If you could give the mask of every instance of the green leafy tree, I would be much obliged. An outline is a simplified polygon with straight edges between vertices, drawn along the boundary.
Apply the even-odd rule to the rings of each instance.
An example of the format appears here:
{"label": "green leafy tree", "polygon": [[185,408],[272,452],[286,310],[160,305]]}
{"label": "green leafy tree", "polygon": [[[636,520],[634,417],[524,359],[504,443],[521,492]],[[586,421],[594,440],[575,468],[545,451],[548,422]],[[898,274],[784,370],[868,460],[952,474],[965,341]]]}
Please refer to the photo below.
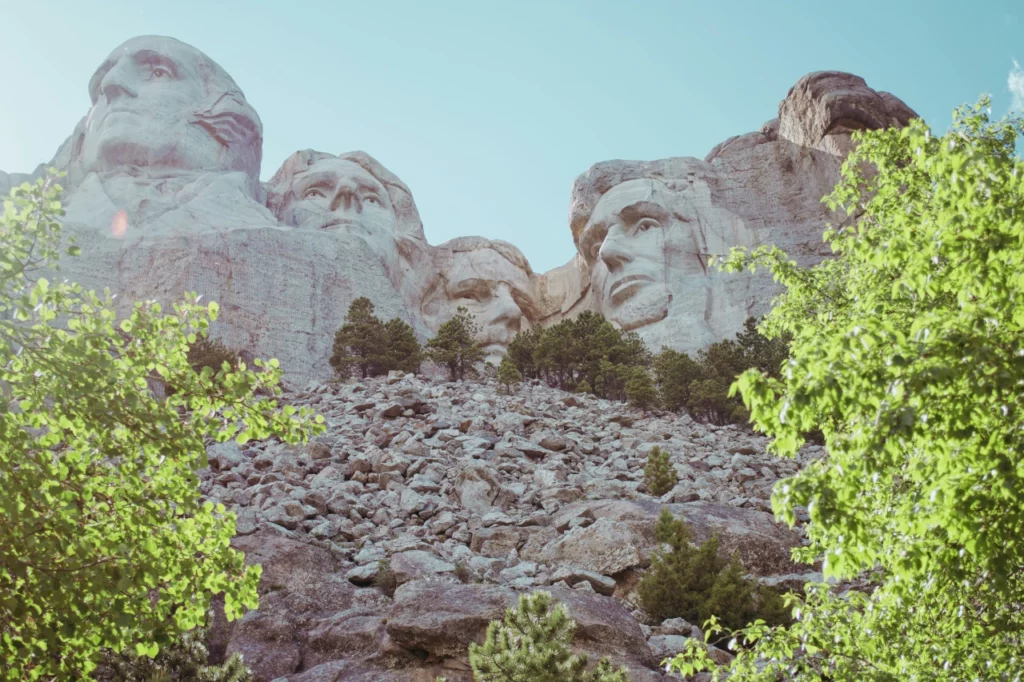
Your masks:
{"label": "green leafy tree", "polygon": [[384,325],[374,314],[374,305],[368,298],[360,297],[353,301],[346,315],[344,324],[336,333],[329,363],[339,377],[346,378],[356,369],[363,378],[381,374],[387,361],[387,331]]}
{"label": "green leafy tree", "polygon": [[637,593],[641,607],[656,620],[680,617],[692,622],[703,622],[714,616],[729,627],[741,627],[757,617],[771,620],[773,625],[788,622],[781,598],[777,593],[745,577],[743,567],[735,556],[727,559],[720,556],[718,536],[712,536],[698,547],[693,546],[691,531],[683,520],[674,518],[666,506],[661,512],[655,528],[655,539],[664,546],[654,552],[651,566],[638,584]]}
{"label": "green leafy tree", "polygon": [[522,595],[515,608],[507,609],[503,621],[493,621],[489,624],[483,645],[472,643],[469,649],[469,660],[477,682],[629,682],[625,669],[615,669],[607,659],[602,659],[593,669],[587,670],[588,656],[572,653],[571,644],[576,625],[569,617],[564,606],[560,604],[554,605],[550,593],[535,592],[529,595]]}
{"label": "green leafy tree", "polygon": [[[957,109],[951,130],[938,137],[919,119],[903,129],[856,133],[859,145],[844,164],[843,179],[828,199],[830,208],[843,210],[850,219],[825,234],[836,256],[809,270],[799,269],[778,250],[764,248],[731,256],[727,268],[767,267],[787,289],[764,324],[766,334],[792,333],[790,360],[779,379],[754,370],[742,375],[737,385],[757,427],[771,436],[777,453],[792,456],[812,429],[821,428],[828,455],[774,488],[773,505],[779,517],[793,525],[798,507],[808,509],[808,546],[795,553],[800,560],[822,560],[824,575],[841,579],[865,574],[873,589],[839,595],[820,584],[796,605],[801,618],[785,630],[755,624],[735,636],[753,646],[715,674],[732,682],[784,678],[792,680],[1019,680],[1024,656],[1024,439],[1024,358],[1019,350],[1024,333],[1024,165],[1014,151],[1024,123],[1018,116],[991,122],[985,98],[976,106]],[[677,665],[708,666],[693,647]]]}
{"label": "green leafy tree", "polygon": [[441,325],[435,337],[426,343],[426,355],[432,361],[447,368],[450,381],[461,380],[474,373],[474,365],[484,359],[484,353],[475,339],[481,330],[467,308],[459,306],[455,316]]}
{"label": "green leafy tree", "polygon": [[506,392],[511,392],[513,387],[517,387],[522,382],[522,376],[511,359],[507,355],[502,358],[498,370],[497,379]]}
{"label": "green leafy tree", "polygon": [[[204,368],[197,374],[188,363],[187,350],[217,317],[218,305],[199,306],[193,293],[169,315],[156,303],[136,304],[128,317],[117,323],[109,291],[102,298],[74,284],[51,282],[40,274],[54,269],[61,252],[59,186],[49,179],[15,189],[0,221],[0,451],[0,673],[3,680],[88,679],[105,648],[153,655],[179,635],[203,623],[213,593],[223,593],[227,618],[234,619],[257,604],[258,567],[245,567],[242,554],[230,548],[235,516],[220,505],[201,501],[196,470],[206,464],[205,442],[276,437],[293,444],[323,430],[321,417],[254,396],[261,388],[280,395],[278,362],[256,363],[267,371]],[[179,390],[160,400],[146,388],[152,371]]]}
{"label": "green leafy tree", "polygon": [[649,410],[657,403],[658,395],[653,381],[647,369],[642,367],[631,367],[629,374],[629,378],[626,382],[624,390],[628,403],[632,406],[644,410]]}
{"label": "green leafy tree", "polygon": [[393,318],[384,325],[386,344],[386,351],[383,366],[384,371],[398,370],[407,373],[418,373],[423,359],[423,350],[411,326],[399,318]]}
{"label": "green leafy tree", "polygon": [[644,478],[648,491],[653,495],[659,497],[673,489],[678,481],[678,475],[671,463],[669,453],[662,448],[657,446],[652,448],[648,455],[647,463],[644,469]]}

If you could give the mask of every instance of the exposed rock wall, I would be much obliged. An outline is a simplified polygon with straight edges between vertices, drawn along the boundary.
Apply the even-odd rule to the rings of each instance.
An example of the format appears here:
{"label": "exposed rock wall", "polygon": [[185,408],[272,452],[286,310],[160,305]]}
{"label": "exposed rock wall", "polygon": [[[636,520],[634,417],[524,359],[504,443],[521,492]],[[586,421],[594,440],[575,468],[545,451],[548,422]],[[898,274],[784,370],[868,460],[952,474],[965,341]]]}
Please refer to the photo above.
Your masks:
{"label": "exposed rock wall", "polygon": [[[259,117],[231,77],[203,52],[171,38],[143,36],[120,45],[97,69],[89,84],[91,107],[50,162],[67,173],[66,230],[81,240],[82,256],[62,264],[66,275],[96,288],[111,287],[125,307],[137,299],[155,298],[169,304],[190,289],[220,303],[223,313],[213,332],[259,356],[277,356],[290,379],[327,378],[331,339],[354,298],[369,296],[381,317],[402,317],[424,339],[464,305],[476,316],[489,360],[497,363],[515,332],[594,309],[625,329],[636,329],[651,347],[694,351],[740,330],[747,315],[764,313],[777,290],[767,275],[726,275],[709,266],[710,256],[726,254],[730,247],[776,243],[805,265],[822,259],[821,231],[829,216],[820,201],[836,182],[853,130],[905,124],[915,114],[893,95],[873,91],[859,77],[837,72],[812,73],[800,80],[779,106],[779,116],[757,132],[735,137],[715,147],[704,160],[689,157],[647,161],[608,161],[595,164],[572,185],[568,227],[578,253],[568,264],[546,273],[534,273],[518,248],[503,241],[464,236],[437,247],[427,244],[411,189],[364,151],[336,155],[306,149],[289,156],[266,185],[260,183],[263,130]],[[0,174],[0,191],[40,175],[42,166],[31,174]]]}

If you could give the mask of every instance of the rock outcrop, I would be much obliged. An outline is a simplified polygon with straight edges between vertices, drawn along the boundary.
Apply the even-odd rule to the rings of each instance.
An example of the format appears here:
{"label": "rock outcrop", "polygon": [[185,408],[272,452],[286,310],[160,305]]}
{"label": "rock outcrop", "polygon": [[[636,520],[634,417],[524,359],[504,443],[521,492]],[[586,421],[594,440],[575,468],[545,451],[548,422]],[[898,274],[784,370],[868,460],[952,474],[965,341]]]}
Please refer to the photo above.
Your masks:
{"label": "rock outcrop", "polygon": [[[328,432],[305,447],[263,441],[241,449],[231,443],[210,446],[209,469],[201,474],[204,495],[236,511],[238,532],[233,545],[246,553],[247,562],[263,564],[260,608],[234,623],[217,622],[214,651],[219,656],[239,651],[260,680],[432,680],[441,673],[453,682],[470,682],[466,648],[523,593],[544,588],[565,604],[578,624],[575,646],[630,668],[632,680],[663,680],[657,664],[692,631],[688,624],[650,622],[636,605],[635,586],[656,545],[652,532],[662,505],[689,521],[699,541],[717,532],[725,552],[736,551],[747,570],[768,583],[798,586],[814,575],[790,562],[789,549],[802,543],[802,533],[776,524],[768,508],[772,485],[821,453],[809,446],[797,461],[779,460],[765,453],[765,439],[740,428],[698,424],[685,415],[641,413],[607,401],[530,384],[511,396],[498,392],[495,382],[449,384],[395,373],[391,377],[358,384],[313,384],[284,396],[289,404],[310,406],[325,416]],[[680,478],[676,487],[659,499],[646,493],[642,482],[647,453],[655,444],[667,450]],[[381,561],[388,563],[398,585],[392,598],[372,585]]]}
{"label": "rock outcrop", "polygon": [[[859,77],[837,72],[812,73],[797,82],[779,108],[779,116],[757,132],[728,139],[702,160],[688,157],[648,161],[608,161],[596,164],[576,180],[571,193],[569,227],[579,255],[549,273],[534,273],[521,252],[508,242],[463,236],[438,247],[428,245],[410,188],[364,151],[334,155],[307,149],[289,156],[266,185],[260,183],[263,130],[259,117],[233,79],[205,53],[171,38],[143,36],[120,45],[97,69],[89,84],[90,108],[49,164],[68,172],[65,227],[82,245],[82,257],[63,262],[64,275],[91,287],[115,291],[123,313],[137,299],[178,300],[188,290],[221,303],[222,313],[213,333],[259,357],[278,357],[289,379],[328,378],[331,339],[355,297],[370,297],[380,317],[404,319],[424,339],[464,305],[476,316],[489,361],[497,362],[517,330],[550,324],[588,309],[600,312],[624,329],[636,329],[650,346],[693,351],[738,332],[747,316],[764,312],[777,289],[766,275],[726,275],[709,266],[709,256],[725,254],[732,246],[778,244],[804,265],[823,258],[820,235],[828,216],[820,201],[835,182],[853,130],[904,125],[915,113],[893,95],[872,90]],[[42,165],[31,174],[0,174],[0,193],[42,174]]]}

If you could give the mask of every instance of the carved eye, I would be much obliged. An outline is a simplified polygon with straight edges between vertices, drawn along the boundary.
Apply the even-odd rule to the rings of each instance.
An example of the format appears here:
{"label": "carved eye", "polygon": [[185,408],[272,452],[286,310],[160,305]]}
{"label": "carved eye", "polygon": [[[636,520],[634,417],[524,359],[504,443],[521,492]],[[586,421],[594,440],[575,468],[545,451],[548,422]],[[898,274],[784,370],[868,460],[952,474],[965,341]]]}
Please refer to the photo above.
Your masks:
{"label": "carved eye", "polygon": [[383,204],[380,198],[374,194],[366,196],[365,200],[366,202],[375,204],[382,207]]}
{"label": "carved eye", "polygon": [[313,187],[315,188],[310,188],[305,191],[302,196],[303,199],[318,198],[324,198],[325,196],[324,192],[321,189]]}
{"label": "carved eye", "polygon": [[151,73],[151,78],[158,79],[168,78],[172,75],[169,70],[163,67],[159,66],[153,66]]}
{"label": "carved eye", "polygon": [[648,230],[653,228],[657,228],[661,226],[659,222],[652,218],[644,218],[637,222],[636,228],[637,232],[644,232]]}

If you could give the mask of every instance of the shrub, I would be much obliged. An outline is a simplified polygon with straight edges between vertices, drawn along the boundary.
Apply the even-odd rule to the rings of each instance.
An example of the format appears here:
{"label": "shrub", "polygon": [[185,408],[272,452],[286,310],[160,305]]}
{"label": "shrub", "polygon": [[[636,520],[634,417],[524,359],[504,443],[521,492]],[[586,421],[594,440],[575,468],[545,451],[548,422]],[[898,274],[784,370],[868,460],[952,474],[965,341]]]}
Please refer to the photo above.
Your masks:
{"label": "shrub", "polygon": [[649,452],[646,466],[644,470],[646,486],[652,495],[659,497],[673,489],[678,481],[677,472],[671,463],[668,452],[656,446]]}
{"label": "shrub", "polygon": [[455,577],[462,583],[469,583],[474,582],[474,575],[471,569],[462,561],[457,561],[455,564],[454,573]]}
{"label": "shrub", "polygon": [[460,380],[475,374],[474,365],[484,358],[484,354],[475,338],[481,330],[466,307],[459,307],[455,316],[441,325],[435,337],[426,343],[426,355],[432,361],[447,368],[450,380]]}
{"label": "shrub", "polygon": [[498,381],[504,388],[506,392],[511,392],[513,386],[517,386],[522,380],[522,375],[507,355],[502,358],[499,366],[497,376]]}
{"label": "shrub", "polygon": [[584,379],[576,387],[576,392],[579,393],[592,394],[593,390],[591,386],[588,381]]}
{"label": "shrub", "polygon": [[205,682],[250,682],[253,674],[247,669],[238,653],[234,654],[222,665],[209,665],[209,653],[204,643],[208,633],[207,628],[198,628],[183,634],[180,639],[161,649],[154,659],[127,649],[118,654],[108,650],[95,674],[98,682],[170,682],[174,681]]}
{"label": "shrub", "polygon": [[614,669],[607,659],[602,659],[592,670],[587,670],[588,656],[581,654],[573,654],[571,644],[576,625],[569,617],[564,606],[559,604],[552,609],[553,600],[546,591],[521,596],[516,607],[506,610],[504,621],[493,621],[489,624],[483,645],[471,644],[469,648],[469,660],[477,682],[629,682],[625,669]]}
{"label": "shrub", "polygon": [[397,587],[397,578],[388,560],[381,559],[378,563],[378,569],[373,581],[374,586],[380,589],[383,593],[389,597],[393,597]]}
{"label": "shrub", "polygon": [[667,508],[663,508],[655,528],[656,541],[666,546],[655,551],[650,568],[640,581],[637,588],[640,606],[657,621],[678,617],[700,624],[713,616],[729,627],[741,627],[760,617],[771,625],[787,623],[788,619],[778,593],[745,577],[742,565],[735,556],[725,560],[719,554],[719,539],[714,535],[698,547],[691,545],[691,531],[683,520],[674,518]]}

